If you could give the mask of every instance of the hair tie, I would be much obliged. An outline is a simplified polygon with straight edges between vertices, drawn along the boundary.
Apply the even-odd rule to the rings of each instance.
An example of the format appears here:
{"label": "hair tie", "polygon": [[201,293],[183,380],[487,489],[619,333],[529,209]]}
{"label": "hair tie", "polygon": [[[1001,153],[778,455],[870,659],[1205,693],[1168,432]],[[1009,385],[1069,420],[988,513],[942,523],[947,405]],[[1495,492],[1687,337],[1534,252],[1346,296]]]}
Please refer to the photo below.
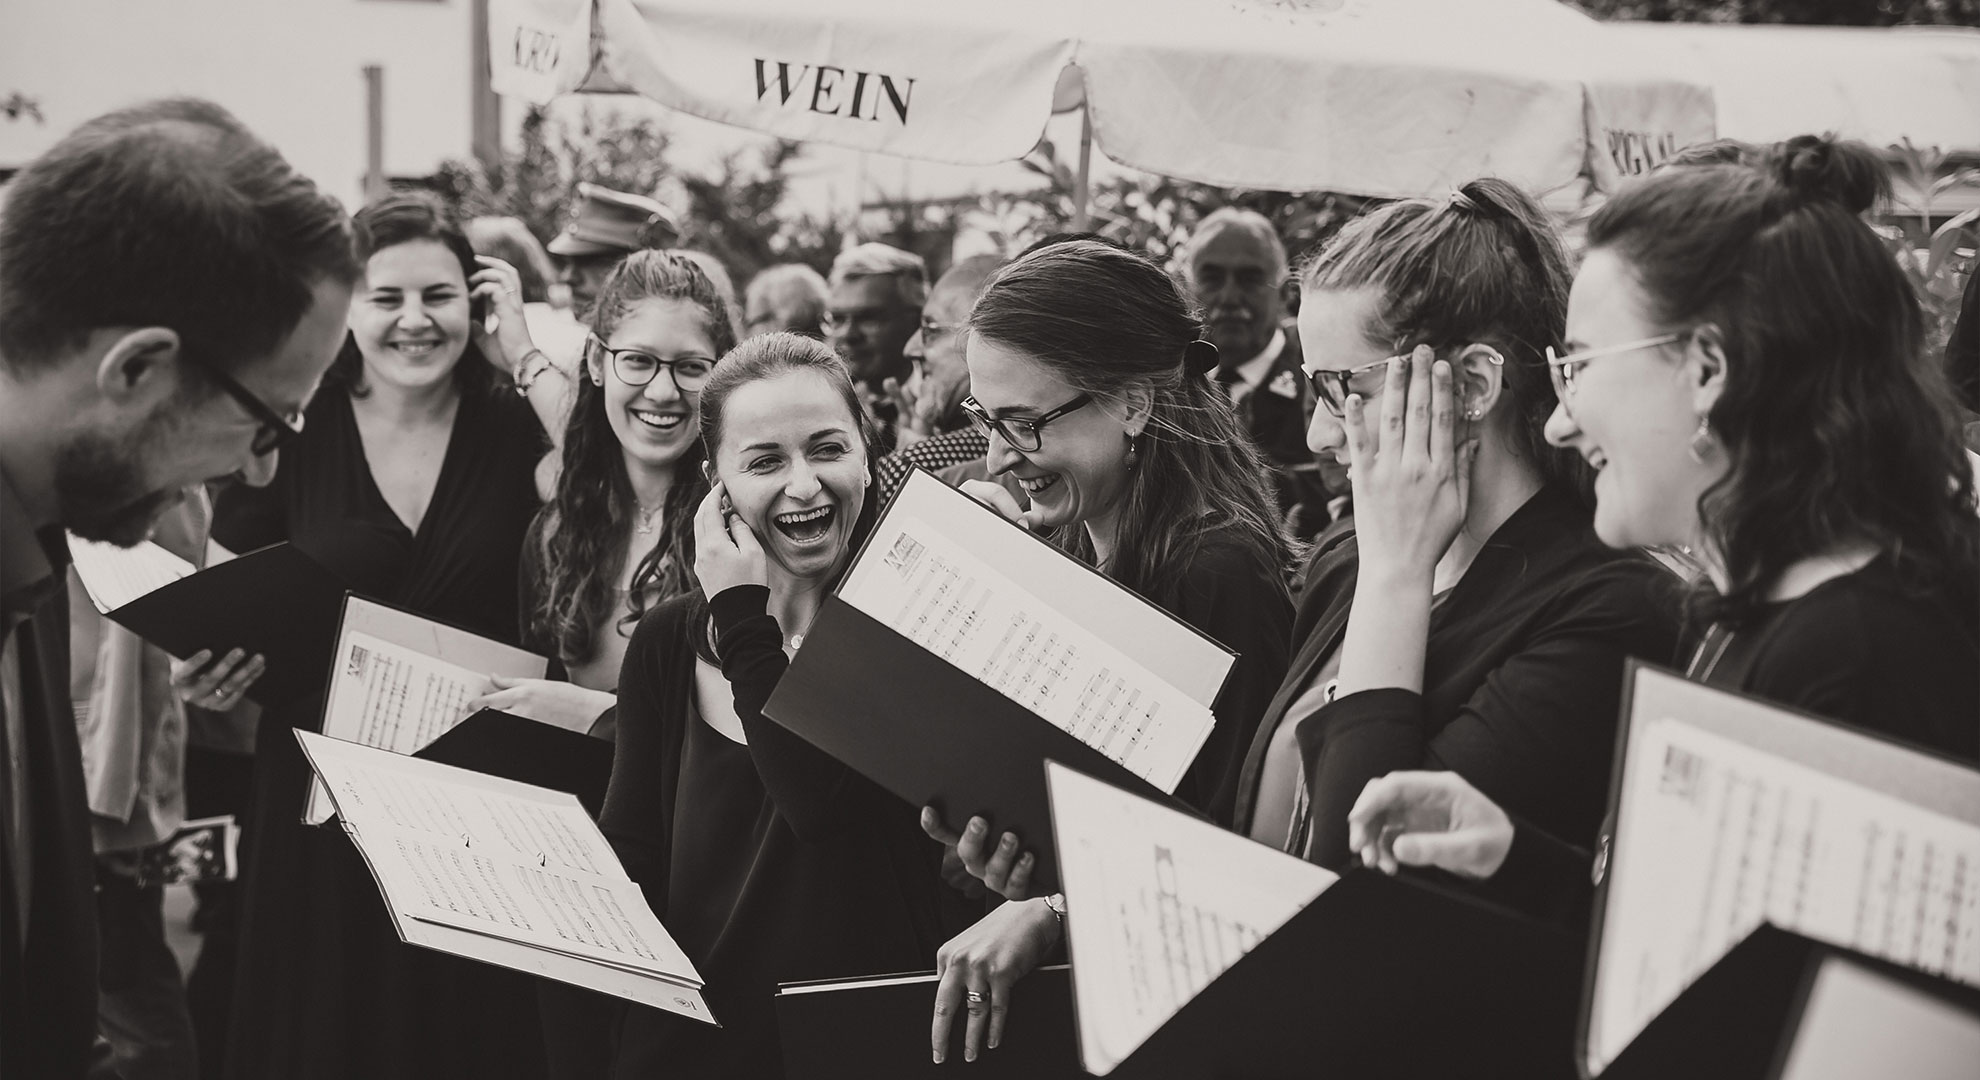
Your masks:
{"label": "hair tie", "polygon": [[1191,376],[1204,376],[1216,367],[1218,362],[1218,349],[1214,344],[1206,340],[1199,339],[1186,344],[1183,355],[1183,365],[1186,373]]}

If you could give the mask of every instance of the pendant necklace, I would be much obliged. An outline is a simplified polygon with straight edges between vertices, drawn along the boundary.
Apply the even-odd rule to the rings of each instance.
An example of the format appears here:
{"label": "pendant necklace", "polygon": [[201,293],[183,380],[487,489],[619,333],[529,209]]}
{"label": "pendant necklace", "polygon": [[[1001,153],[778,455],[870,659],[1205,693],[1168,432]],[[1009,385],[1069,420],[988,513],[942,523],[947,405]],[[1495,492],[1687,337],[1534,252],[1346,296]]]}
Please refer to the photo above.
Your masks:
{"label": "pendant necklace", "polygon": [[640,535],[647,535],[653,532],[653,519],[660,511],[664,507],[664,503],[649,510],[644,505],[636,501],[638,520],[636,527],[636,533]]}

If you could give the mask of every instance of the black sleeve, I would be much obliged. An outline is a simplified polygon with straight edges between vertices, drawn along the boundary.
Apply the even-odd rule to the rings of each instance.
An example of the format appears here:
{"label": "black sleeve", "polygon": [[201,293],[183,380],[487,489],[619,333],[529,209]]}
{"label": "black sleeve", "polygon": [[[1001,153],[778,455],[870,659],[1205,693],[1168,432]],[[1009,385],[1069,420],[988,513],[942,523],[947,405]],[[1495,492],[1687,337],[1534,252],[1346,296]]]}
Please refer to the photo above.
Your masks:
{"label": "black sleeve", "polygon": [[1242,764],[1260,721],[1287,672],[1291,645],[1292,605],[1281,574],[1231,544],[1205,548],[1184,579],[1175,615],[1239,655],[1213,706],[1215,727],[1176,791],[1177,796],[1224,826],[1231,823]]}
{"label": "black sleeve", "polygon": [[683,676],[668,669],[679,669],[688,604],[684,601],[657,607],[643,618],[629,641],[621,671],[615,747],[611,775],[599,821],[601,830],[608,836],[632,880],[640,883],[653,910],[665,919],[672,813],[685,715],[685,694],[692,694],[691,671]]}
{"label": "black sleeve", "polygon": [[1608,564],[1586,575],[1552,602],[1517,649],[1494,668],[1448,723],[1434,733],[1423,695],[1388,687],[1346,695],[1301,722],[1298,732],[1310,793],[1309,859],[1336,869],[1349,863],[1346,816],[1368,782],[1397,769],[1439,769],[1457,772],[1496,802],[1570,838],[1593,838],[1605,803],[1625,659],[1631,655],[1664,661],[1674,650],[1676,629],[1656,567],[1631,561]]}
{"label": "black sleeve", "polygon": [[1592,915],[1593,895],[1590,854],[1514,816],[1512,820],[1515,828],[1513,843],[1498,871],[1480,889],[1481,894],[1526,914],[1571,928],[1586,928]]}
{"label": "black sleeve", "polygon": [[767,792],[782,817],[801,840],[816,842],[844,829],[853,818],[851,804],[877,791],[863,777],[762,714],[762,709],[787,668],[781,627],[767,611],[769,589],[760,585],[738,585],[722,591],[708,603],[715,627],[716,651],[734,694],[734,705],[745,732],[751,757]]}

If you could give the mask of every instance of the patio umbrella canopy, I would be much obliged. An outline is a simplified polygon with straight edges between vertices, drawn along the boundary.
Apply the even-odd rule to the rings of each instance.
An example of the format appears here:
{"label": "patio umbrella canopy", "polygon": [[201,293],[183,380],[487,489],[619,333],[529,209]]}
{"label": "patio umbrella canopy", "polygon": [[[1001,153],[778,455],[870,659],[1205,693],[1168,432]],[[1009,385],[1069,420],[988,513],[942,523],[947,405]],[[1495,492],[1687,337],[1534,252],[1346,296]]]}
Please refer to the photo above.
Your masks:
{"label": "patio umbrella canopy", "polygon": [[[1034,146],[1055,106],[1085,105],[1093,140],[1111,159],[1133,168],[1216,184],[1391,196],[1439,193],[1476,175],[1499,175],[1542,194],[1578,186],[1603,189],[1714,133],[1711,91],[1679,61],[1624,47],[1601,25],[1551,0],[1009,0],[991,5],[942,0],[495,0],[490,9],[495,89],[540,102],[564,92],[633,92],[692,115],[782,137],[933,161],[981,165],[1020,157]],[[1060,84],[1069,65],[1081,78]]]}

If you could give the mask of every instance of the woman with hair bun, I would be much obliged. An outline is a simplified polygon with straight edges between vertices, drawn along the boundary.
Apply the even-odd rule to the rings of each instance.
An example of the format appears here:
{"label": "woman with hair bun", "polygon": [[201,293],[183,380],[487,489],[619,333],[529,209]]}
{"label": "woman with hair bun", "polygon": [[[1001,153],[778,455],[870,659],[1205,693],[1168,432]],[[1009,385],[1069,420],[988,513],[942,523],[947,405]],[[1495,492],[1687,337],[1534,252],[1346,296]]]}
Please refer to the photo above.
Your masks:
{"label": "woman with hair bun", "polygon": [[[1546,429],[1551,443],[1577,452],[1596,472],[1595,532],[1610,546],[1683,545],[1706,568],[1692,607],[1706,627],[1686,666],[1690,677],[1912,742],[1969,761],[1980,756],[1980,528],[1972,483],[1945,374],[1924,362],[1919,304],[1899,268],[1860,216],[1886,189],[1882,163],[1862,145],[1803,135],[1772,149],[1759,162],[1660,171],[1624,189],[1589,221],[1589,250],[1572,288],[1565,351],[1548,357],[1561,400]],[[1392,870],[1398,861],[1436,865],[1468,876],[1586,890],[1585,864],[1479,795],[1445,779],[1403,773],[1372,785],[1353,814],[1363,860]],[[1392,844],[1398,832],[1424,835]]]}
{"label": "woman with hair bun", "polygon": [[[1215,727],[1175,793],[1214,820],[1229,824],[1244,749],[1284,671],[1292,612],[1285,579],[1294,555],[1280,524],[1266,463],[1242,429],[1227,399],[1206,377],[1216,362],[1216,348],[1200,338],[1199,316],[1170,276],[1145,259],[1105,242],[1074,238],[1035,247],[998,273],[973,306],[965,349],[972,393],[962,406],[989,439],[986,463],[992,475],[1012,477],[1028,498],[1026,507],[997,482],[970,482],[964,489],[1239,654],[1239,659],[1214,705]],[[933,1049],[942,1054],[951,1025],[967,1003],[966,1057],[998,1043],[1010,986],[1060,940],[1053,898],[1026,900],[1032,858],[1009,833],[993,845],[990,821],[972,819],[959,836],[927,809],[923,828],[952,847],[968,872],[1011,900],[941,949]]]}

